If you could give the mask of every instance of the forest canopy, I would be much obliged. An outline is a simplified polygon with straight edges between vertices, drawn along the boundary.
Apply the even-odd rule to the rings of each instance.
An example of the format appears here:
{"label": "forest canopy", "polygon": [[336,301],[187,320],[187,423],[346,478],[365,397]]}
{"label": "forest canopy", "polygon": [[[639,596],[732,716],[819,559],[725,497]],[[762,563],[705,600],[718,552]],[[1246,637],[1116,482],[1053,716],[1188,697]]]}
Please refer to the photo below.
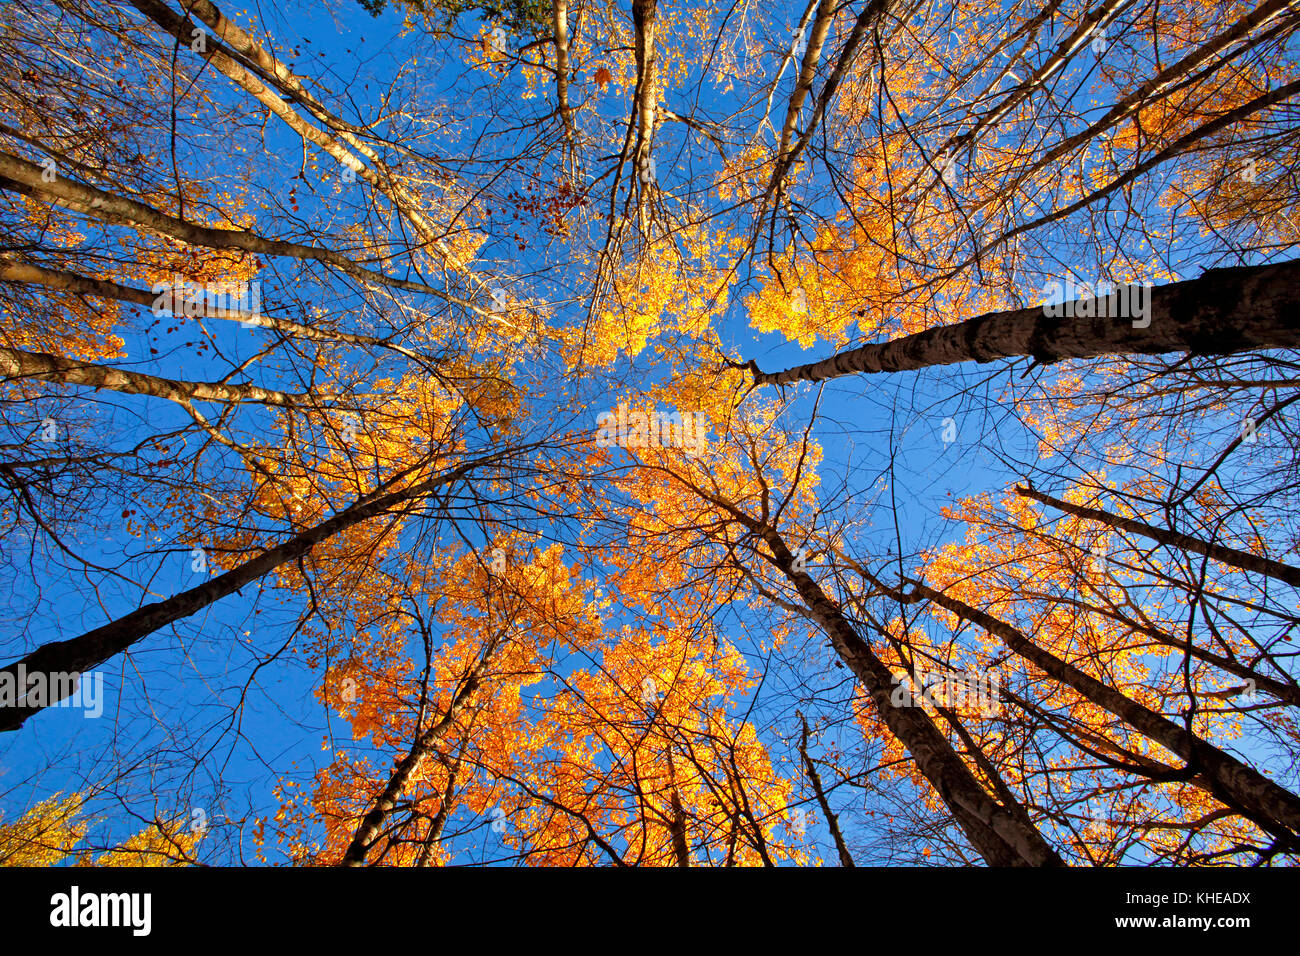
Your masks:
{"label": "forest canopy", "polygon": [[1300,256],[1300,14],[1291,0],[768,1],[332,0],[237,7],[200,0],[21,0],[0,6],[0,594],[0,865],[1014,866],[1295,865],[1300,859]]}

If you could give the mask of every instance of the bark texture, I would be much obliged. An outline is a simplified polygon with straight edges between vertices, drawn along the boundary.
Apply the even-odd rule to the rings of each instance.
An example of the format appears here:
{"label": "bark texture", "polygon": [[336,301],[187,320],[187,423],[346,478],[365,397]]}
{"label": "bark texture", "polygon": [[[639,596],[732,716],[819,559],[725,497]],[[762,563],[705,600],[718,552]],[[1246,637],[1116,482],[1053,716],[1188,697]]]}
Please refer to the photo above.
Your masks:
{"label": "bark texture", "polygon": [[174,401],[184,405],[191,401],[213,401],[227,403],[252,403],[283,407],[295,407],[307,402],[311,396],[285,393],[252,385],[235,385],[177,380],[41,353],[31,352],[0,346],[0,375],[11,379],[26,378],[105,389],[130,394],[149,395]]}
{"label": "bark texture", "polygon": [[1145,327],[1134,327],[1134,317],[1078,315],[1080,303],[1089,302],[1088,310],[1106,298],[1072,300],[1061,317],[1048,316],[1043,306],[990,313],[961,322],[842,352],[820,361],[772,373],[762,372],[753,360],[747,364],[756,385],[782,385],[802,381],[818,382],[850,374],[901,371],[968,362],[988,362],[1011,357],[1031,356],[1042,364],[1104,355],[1186,353],[1209,355],[1272,348],[1300,348],[1300,259],[1278,264],[1209,270],[1198,278],[1151,288]]}

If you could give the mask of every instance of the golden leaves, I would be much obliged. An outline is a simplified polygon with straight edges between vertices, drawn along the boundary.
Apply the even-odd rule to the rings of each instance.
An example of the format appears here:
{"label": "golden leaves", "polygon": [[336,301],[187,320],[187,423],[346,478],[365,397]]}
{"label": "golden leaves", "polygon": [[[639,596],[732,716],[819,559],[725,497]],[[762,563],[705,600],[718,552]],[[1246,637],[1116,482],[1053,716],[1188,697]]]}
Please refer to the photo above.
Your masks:
{"label": "golden leaves", "polygon": [[54,866],[70,858],[78,865],[112,866],[157,866],[192,862],[195,849],[202,835],[202,830],[190,826],[190,818],[181,816],[165,821],[158,821],[133,835],[117,846],[95,857],[77,847],[84,840],[93,820],[84,814],[89,799],[82,793],[74,793],[65,798],[59,793],[35,805],[14,822],[0,824],[0,866]]}

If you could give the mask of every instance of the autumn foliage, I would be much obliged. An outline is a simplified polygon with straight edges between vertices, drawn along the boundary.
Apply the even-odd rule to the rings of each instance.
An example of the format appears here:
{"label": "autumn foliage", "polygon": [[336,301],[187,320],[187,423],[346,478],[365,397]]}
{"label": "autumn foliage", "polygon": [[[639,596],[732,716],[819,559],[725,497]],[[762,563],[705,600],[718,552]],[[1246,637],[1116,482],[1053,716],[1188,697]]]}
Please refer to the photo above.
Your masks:
{"label": "autumn foliage", "polygon": [[[839,4],[605,2],[292,4],[304,19],[169,0],[42,0],[0,11],[0,583],[11,603],[0,685],[0,852],[4,865],[609,866],[1293,864],[1300,856],[1297,350],[1300,346],[1297,13],[1285,0],[911,5],[870,0]],[[19,671],[106,676],[103,715],[84,720],[69,701],[4,695]],[[1153,287],[1148,314],[1099,313],[1093,299],[1129,282]]]}

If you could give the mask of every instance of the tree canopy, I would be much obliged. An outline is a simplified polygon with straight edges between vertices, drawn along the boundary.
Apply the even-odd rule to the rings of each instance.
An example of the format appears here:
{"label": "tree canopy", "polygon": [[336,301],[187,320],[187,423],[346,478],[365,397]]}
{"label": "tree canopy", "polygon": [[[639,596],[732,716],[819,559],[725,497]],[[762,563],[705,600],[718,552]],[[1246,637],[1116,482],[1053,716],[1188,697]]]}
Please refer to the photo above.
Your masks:
{"label": "tree canopy", "polygon": [[26,0],[0,9],[0,578],[9,620],[0,644],[0,862],[20,864],[795,866],[906,863],[1003,866],[1294,865],[1300,858],[1300,603],[1300,65],[1291,0],[1132,0],[759,2],[330,0],[237,10],[204,0]]}

